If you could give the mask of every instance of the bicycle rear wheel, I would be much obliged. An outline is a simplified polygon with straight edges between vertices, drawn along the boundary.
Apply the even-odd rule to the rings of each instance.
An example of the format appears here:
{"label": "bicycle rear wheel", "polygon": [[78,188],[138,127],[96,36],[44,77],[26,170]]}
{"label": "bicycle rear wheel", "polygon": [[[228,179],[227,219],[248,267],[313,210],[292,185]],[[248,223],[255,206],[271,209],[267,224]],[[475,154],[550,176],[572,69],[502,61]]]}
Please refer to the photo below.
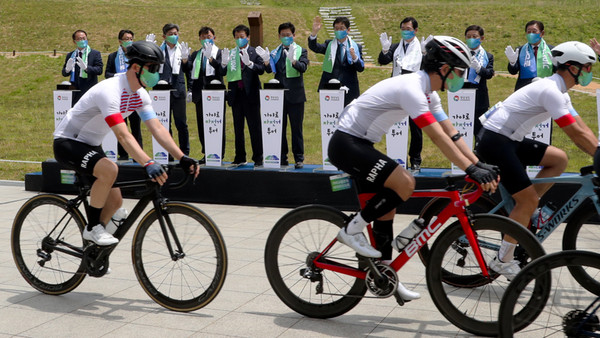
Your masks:
{"label": "bicycle rear wheel", "polygon": [[[225,244],[221,234],[214,222],[202,211],[190,205],[182,203],[167,203],[162,212],[167,225],[165,231],[174,252],[173,257],[169,252],[156,209],[151,209],[144,217],[137,228],[133,237],[132,256],[136,276],[142,287],[149,297],[162,306],[171,310],[183,312],[193,311],[203,307],[212,301],[217,295],[224,284],[227,268],[227,256]],[[174,241],[174,231],[181,244],[182,251],[179,251]]]}
{"label": "bicycle rear wheel", "polygon": [[[465,235],[461,225],[458,221],[451,225],[440,234],[433,245],[429,262],[426,271],[426,276],[428,288],[433,301],[440,311],[448,320],[461,329],[477,335],[494,336],[498,334],[498,311],[502,295],[509,283],[505,277],[499,276],[489,269],[490,277],[484,277],[481,273],[481,269],[475,257],[474,250],[468,243],[459,239]],[[476,234],[479,243],[486,243],[480,247],[485,262],[491,262],[496,255],[503,235],[507,234],[517,240],[530,260],[544,255],[544,250],[532,233],[517,223],[503,216],[485,214],[472,216],[472,227]],[[479,281],[478,286],[474,287],[470,284],[465,287],[450,285],[444,282],[448,273],[452,274],[452,278],[458,279],[462,276],[471,283],[476,277]],[[461,244],[460,248],[456,247],[459,240]]]}
{"label": "bicycle rear wheel", "polygon": [[[598,244],[600,241],[600,216],[594,204],[590,201],[586,201],[571,217],[565,228],[562,245],[564,250],[582,250],[595,252],[598,251]],[[585,279],[590,277],[585,270],[577,266],[572,266],[568,268],[575,277]]]}
{"label": "bicycle rear wheel", "polygon": [[[308,205],[290,211],[276,223],[267,239],[264,258],[267,277],[276,294],[288,307],[305,316],[317,318],[330,318],[346,313],[358,304],[367,290],[365,280],[332,271],[318,269],[311,263],[335,238],[347,217],[344,213],[331,207],[315,205]],[[359,269],[359,264],[355,251],[345,245],[336,242],[321,259]]]}
{"label": "bicycle rear wheel", "polygon": [[[83,217],[79,211],[68,207],[68,200],[61,196],[49,194],[42,194],[29,199],[18,211],[13,224],[11,235],[11,249],[16,266],[25,280],[36,289],[46,294],[59,295],[72,291],[82,282],[86,275],[84,271],[81,257],[83,244],[81,233],[85,224]],[[65,253],[60,249],[70,251],[72,254]]]}
{"label": "bicycle rear wheel", "polygon": [[[540,258],[532,262],[511,282],[502,299],[499,315],[500,331],[500,337],[511,337],[515,336],[528,337],[583,337],[600,336],[600,323],[598,309],[600,305],[600,255],[592,252],[575,250],[554,253]],[[535,284],[541,279],[551,280],[550,298],[546,292],[545,301],[540,305],[533,307],[528,303],[528,299],[545,296],[541,290],[535,288]],[[581,279],[575,278],[567,271],[575,267],[584,270],[589,278]],[[526,311],[530,313],[525,319],[520,318],[519,314]]]}

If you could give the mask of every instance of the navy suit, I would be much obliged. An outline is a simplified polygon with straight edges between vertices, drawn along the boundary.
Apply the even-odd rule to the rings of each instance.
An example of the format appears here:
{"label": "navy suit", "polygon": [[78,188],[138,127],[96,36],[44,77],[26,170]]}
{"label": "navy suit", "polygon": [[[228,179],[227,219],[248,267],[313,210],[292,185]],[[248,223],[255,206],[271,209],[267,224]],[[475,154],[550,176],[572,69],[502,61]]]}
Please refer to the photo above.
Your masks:
{"label": "navy suit", "polygon": [[[73,70],[75,74],[75,78],[72,82],[73,88],[80,91],[73,93],[73,105],[78,101],[85,92],[98,83],[98,75],[101,75],[103,71],[103,63],[101,54],[98,50],[91,49],[87,57],[87,70],[85,71],[87,74],[87,78],[80,77],[80,68],[76,61]],[[71,78],[71,72],[66,72],[65,68],[67,61],[72,57],[73,51],[67,54],[62,70],[62,75]]]}
{"label": "navy suit", "polygon": [[[245,141],[244,130],[244,118],[247,122],[251,141],[252,151],[252,161],[256,164],[263,164],[262,135],[260,111],[260,95],[261,83],[258,75],[264,74],[265,68],[264,61],[256,52],[254,47],[248,46],[246,49],[250,59],[254,64],[252,68],[245,65],[239,60],[242,67],[241,74],[243,79],[236,81],[228,82],[229,93],[227,97],[228,104],[232,107],[235,141],[235,155],[234,162],[239,163],[246,161]],[[226,74],[226,66],[222,69]],[[230,62],[235,62],[235,60],[230,60]]]}
{"label": "navy suit", "polygon": [[[130,115],[125,119],[125,123],[130,125],[132,134],[142,149],[143,147],[143,142],[141,128],[141,120],[137,112]],[[109,78],[113,77],[118,74],[116,64],[115,62],[117,54],[117,51],[116,51],[108,55],[107,65],[105,71],[105,78]],[[119,142],[118,145],[118,159],[128,159],[128,154]]]}
{"label": "navy suit", "polygon": [[[357,72],[362,72],[364,69],[364,64],[358,61],[351,64],[350,65],[345,57],[341,63],[340,60],[339,55],[335,55],[336,59],[331,73],[323,71],[318,89],[322,89],[331,79],[338,79],[342,85],[348,87],[349,91],[345,96],[344,104],[345,106],[360,95],[358,76]],[[325,54],[329,43],[331,40],[327,40],[322,44],[317,43],[316,39],[311,39],[309,35],[308,44],[309,49],[316,53]],[[359,43],[358,47],[359,51],[355,51],[362,60],[362,47]],[[337,48],[337,53],[340,53],[341,48]]]}
{"label": "navy suit", "polygon": [[187,69],[186,64],[182,63],[180,69],[179,74],[173,74],[168,50],[164,50],[165,62],[161,73],[160,74],[160,79],[168,82],[174,90],[170,91],[170,114],[174,122],[178,132],[178,136],[179,146],[181,150],[185,155],[189,155],[190,151],[189,134],[187,123],[186,106],[186,80],[185,78]]}
{"label": "navy suit", "polygon": [[[204,69],[200,69],[198,79],[190,79],[189,87],[191,88],[192,96],[192,100],[196,107],[196,113],[198,132],[202,153],[205,154],[205,143],[203,117],[202,91],[212,80],[217,80],[223,83],[223,71],[221,67],[221,50],[219,50],[215,58],[213,58],[210,64],[214,69],[214,75],[207,76]],[[193,69],[193,65],[197,57],[202,57],[202,53],[199,50],[192,53],[186,66],[191,71]],[[223,130],[222,143],[222,155],[224,158],[225,152],[225,133]],[[225,128],[225,102],[223,102],[223,125]]]}
{"label": "navy suit", "polygon": [[[481,68],[478,74],[480,77],[479,83],[475,84],[470,82],[465,82],[463,88],[468,89],[476,89],[475,114],[474,135],[477,136],[482,127],[479,117],[485,113],[489,108],[489,96],[487,84],[487,80],[494,76],[494,71],[493,66],[494,58],[492,54],[486,51],[488,62],[487,66]],[[472,69],[468,70],[472,72]]]}
{"label": "navy suit", "polygon": [[[514,75],[518,74],[518,78],[516,83],[515,86],[515,91],[529,84],[533,81],[533,78],[529,78],[525,79],[521,77],[520,68],[520,63],[518,58],[514,65],[511,65],[509,61],[508,66],[509,67],[507,67],[510,74]],[[526,44],[517,48],[516,51],[517,55],[519,55],[521,50]],[[551,50],[555,46],[548,44],[547,43],[547,47]],[[553,71],[556,71],[556,68],[553,67]]]}
{"label": "navy suit", "polygon": [[[306,98],[303,78],[303,74],[307,69],[309,62],[306,49],[302,48],[301,56],[292,67],[300,73],[300,76],[289,78],[286,75],[286,57],[282,50],[281,56],[275,65],[276,69],[275,78],[287,89],[284,94],[283,118],[282,131],[282,142],[281,163],[285,165],[288,162],[287,155],[289,151],[286,135],[287,123],[288,116],[290,121],[292,150],[295,162],[304,162],[303,122],[304,114],[304,105]],[[271,66],[266,68],[267,73],[272,73]]]}

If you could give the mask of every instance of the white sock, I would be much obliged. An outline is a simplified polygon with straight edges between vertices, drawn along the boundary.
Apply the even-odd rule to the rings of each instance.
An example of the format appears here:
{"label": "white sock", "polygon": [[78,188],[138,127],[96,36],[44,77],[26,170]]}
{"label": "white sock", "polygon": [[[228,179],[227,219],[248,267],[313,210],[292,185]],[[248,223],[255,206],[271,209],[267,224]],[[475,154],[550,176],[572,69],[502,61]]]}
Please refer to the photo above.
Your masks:
{"label": "white sock", "polygon": [[503,262],[508,262],[514,259],[514,252],[517,245],[516,243],[511,243],[504,240],[502,240],[501,246],[498,253],[498,258]]}
{"label": "white sock", "polygon": [[384,264],[389,266],[393,261],[394,260],[389,259],[391,260],[381,260],[380,262]]}
{"label": "white sock", "polygon": [[350,235],[353,235],[362,232],[365,227],[367,226],[368,222],[365,221],[362,217],[360,213],[358,213],[348,224],[346,228],[346,233]]}

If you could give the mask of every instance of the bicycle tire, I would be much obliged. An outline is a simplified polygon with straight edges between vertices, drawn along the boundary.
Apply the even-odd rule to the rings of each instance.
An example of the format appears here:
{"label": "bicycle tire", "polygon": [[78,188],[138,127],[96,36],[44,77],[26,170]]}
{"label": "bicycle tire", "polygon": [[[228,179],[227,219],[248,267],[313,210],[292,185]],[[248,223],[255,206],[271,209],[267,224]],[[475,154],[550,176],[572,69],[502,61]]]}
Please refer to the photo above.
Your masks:
{"label": "bicycle tire", "polygon": [[[563,250],[574,250],[597,251],[600,238],[600,225],[598,221],[599,214],[591,199],[580,207],[571,217],[565,228],[562,241]],[[580,280],[583,280],[591,278],[584,269],[576,266],[570,266],[569,270],[574,277]]]}
{"label": "bicycle tire", "polygon": [[[319,205],[307,205],[293,210],[284,215],[274,226],[266,242],[264,259],[267,277],[275,293],[291,309],[305,316],[315,318],[329,318],[341,315],[349,311],[359,303],[367,290],[365,280],[331,271],[314,271],[316,278],[321,278],[321,282],[305,278],[301,275],[302,269],[306,272],[315,255],[323,251],[337,235],[339,229],[343,227],[348,217],[340,211],[331,207]],[[358,268],[360,267],[355,251],[340,243],[335,243],[324,257]],[[318,292],[313,286],[319,287],[320,283],[322,292]]]}
{"label": "bicycle tire", "polygon": [[[600,285],[597,280],[600,276],[600,254],[588,251],[574,250],[569,250],[550,254],[535,260],[522,270],[515,279],[511,282],[503,296],[499,312],[499,337],[513,337],[518,331],[525,337],[534,336],[574,336],[581,337],[589,335],[576,332],[565,332],[565,329],[572,329],[582,322],[573,321],[574,317],[568,315],[576,311],[582,311],[589,305],[590,301],[600,296]],[[555,293],[551,295],[546,294],[544,303],[539,306],[531,307],[524,303],[523,298],[528,299],[530,294],[534,297],[544,297],[543,291],[537,290],[531,286],[532,282],[539,284],[541,279],[552,282],[551,290]],[[572,279],[570,274],[562,271],[564,267],[568,268],[577,267],[588,271],[596,277],[583,280]],[[531,312],[526,320],[515,318],[515,309],[525,309]],[[598,335],[600,327],[596,325],[594,334]],[[597,313],[594,318],[598,319]]]}
{"label": "bicycle tire", "polygon": [[[437,197],[430,200],[424,208],[423,208],[419,217],[424,219],[425,224],[429,224],[433,218],[440,214],[445,207],[450,203],[450,199]],[[474,214],[487,213],[495,207],[498,203],[490,197],[486,195],[483,195],[467,208]],[[425,243],[418,252],[420,259],[424,266],[426,266],[430,255],[430,251],[428,243]],[[500,209],[498,215],[506,216],[504,209]]]}
{"label": "bicycle tire", "polygon": [[[37,290],[49,295],[58,295],[67,293],[79,286],[86,276],[82,259],[62,252],[53,250],[54,245],[69,249],[62,242],[82,249],[83,243],[81,233],[85,225],[84,216],[76,209],[71,209],[68,205],[68,200],[62,196],[50,194],[41,194],[30,199],[21,206],[14,220],[11,233],[11,249],[14,261],[19,272],[28,283]],[[59,238],[48,235],[53,230],[63,216],[66,225],[57,228],[60,241],[55,241]],[[43,260],[39,255],[47,255],[48,260]]]}
{"label": "bicycle tire", "polygon": [[[429,292],[434,303],[441,313],[452,323],[458,327],[473,334],[487,336],[493,336],[498,334],[498,323],[497,318],[498,306],[503,290],[508,284],[505,278],[498,275],[489,270],[491,275],[487,282],[476,288],[463,288],[450,285],[444,282],[444,274],[446,270],[458,275],[464,271],[470,279],[480,268],[468,243],[462,247],[466,252],[465,263],[462,268],[456,264],[457,252],[452,246],[464,233],[458,220],[443,231],[434,242],[431,252],[429,263],[426,269],[426,278]],[[516,239],[531,259],[544,255],[544,249],[530,231],[506,217],[495,215],[481,214],[472,216],[472,227],[478,239],[490,243],[495,240],[499,247],[504,233]],[[493,249],[486,249],[481,247],[485,262],[490,262],[498,253]]]}
{"label": "bicycle tire", "polygon": [[[164,215],[166,222],[171,221],[184,252],[184,256],[174,260],[170,254],[161,228],[156,209],[152,209],[143,217],[133,236],[132,251],[132,258],[135,272],[137,279],[148,296],[161,306],[174,311],[183,312],[193,311],[204,307],[214,299],[220,291],[225,281],[228,262],[226,248],[222,235],[217,227],[210,217],[196,207],[183,203],[172,202],[166,204],[161,211]],[[172,234],[168,232],[169,239],[173,246],[173,251],[177,250]]]}

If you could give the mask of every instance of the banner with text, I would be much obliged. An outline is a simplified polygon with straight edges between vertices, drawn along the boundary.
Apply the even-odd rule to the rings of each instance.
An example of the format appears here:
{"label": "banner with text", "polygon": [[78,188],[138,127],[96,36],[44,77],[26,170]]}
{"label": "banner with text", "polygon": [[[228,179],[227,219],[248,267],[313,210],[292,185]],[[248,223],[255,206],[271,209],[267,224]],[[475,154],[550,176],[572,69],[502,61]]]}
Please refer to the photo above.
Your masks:
{"label": "banner with text", "polygon": [[[170,116],[169,112],[170,104],[170,91],[164,90],[158,90],[154,91],[148,91],[152,101],[152,105],[157,115],[157,117],[163,126],[168,130],[170,125]],[[157,163],[164,164],[168,164],[168,152],[158,143],[153,136],[152,143],[153,158]]]}
{"label": "banner with text", "polygon": [[[474,129],[474,117],[476,89],[462,89],[453,93],[448,91],[448,112],[449,118],[452,124],[462,136],[467,145],[471,149],[473,149]],[[453,163],[452,164],[452,174],[463,174],[464,172]]]}
{"label": "banner with text", "polygon": [[54,106],[54,121],[55,129],[65,116],[67,112],[72,106],[72,98],[73,92],[69,90],[57,90],[53,92]]}
{"label": "banner with text", "polygon": [[[551,140],[552,124],[552,120],[553,119],[549,118],[533,127],[531,131],[524,137],[537,141],[542,142],[546,144],[550,144]],[[527,166],[526,169],[528,176],[531,178],[535,177],[542,168],[542,166]]]}
{"label": "banner with text", "polygon": [[224,129],[225,99],[225,90],[202,90],[203,125],[204,127],[205,160],[206,166],[221,166],[223,158],[223,144],[222,144]]}
{"label": "banner with text", "polygon": [[405,168],[407,168],[406,159],[407,159],[408,137],[408,116],[402,120],[394,124],[386,134],[386,143],[387,155],[398,163]]}
{"label": "banner with text", "polygon": [[279,168],[281,163],[282,120],[283,116],[284,90],[280,89],[271,89],[267,90],[260,90],[260,96],[261,124],[262,132],[263,152],[264,168]]}
{"label": "banner with text", "polygon": [[328,144],[331,137],[336,130],[339,117],[344,108],[344,100],[345,90],[320,90],[319,94],[320,98],[321,126],[322,149],[323,169],[326,170],[337,170],[337,168],[330,163],[328,159]]}

